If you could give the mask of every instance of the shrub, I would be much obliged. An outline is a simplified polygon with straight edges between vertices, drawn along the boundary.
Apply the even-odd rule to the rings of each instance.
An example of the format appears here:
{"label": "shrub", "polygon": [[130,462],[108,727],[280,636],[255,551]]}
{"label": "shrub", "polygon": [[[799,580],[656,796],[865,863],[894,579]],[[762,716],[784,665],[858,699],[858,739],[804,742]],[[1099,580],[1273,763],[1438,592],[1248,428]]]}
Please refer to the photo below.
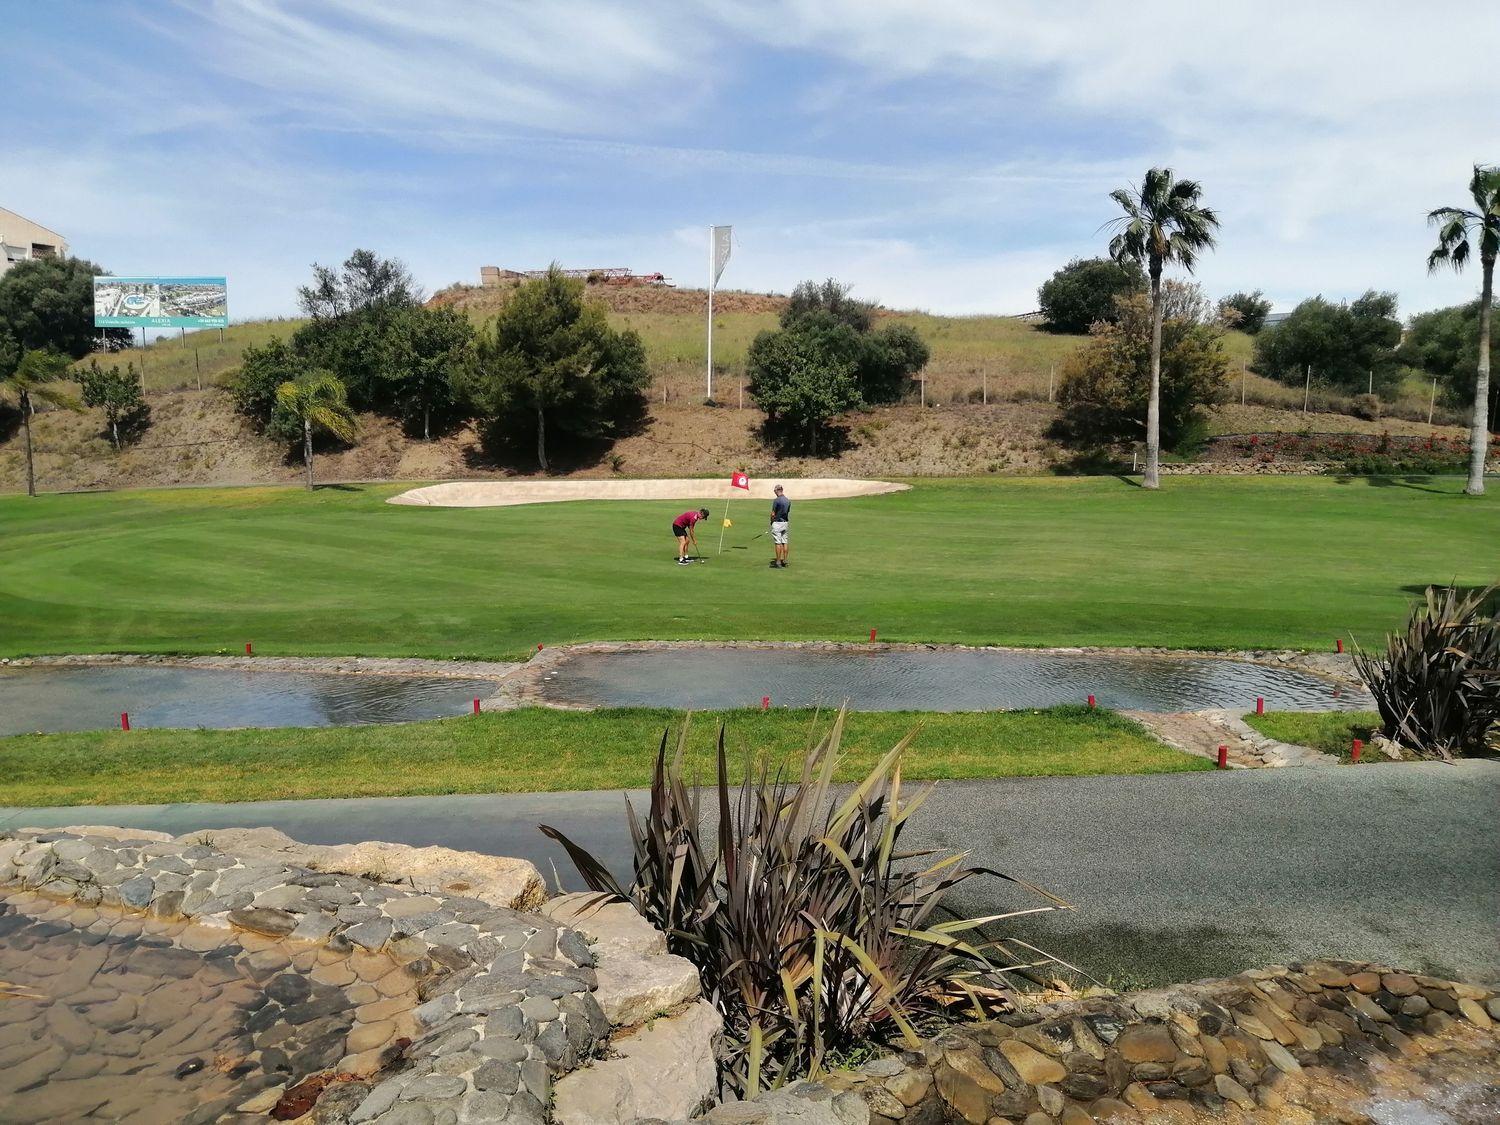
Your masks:
{"label": "shrub", "polygon": [[145,427],[150,411],[144,400],[141,378],[133,364],[128,364],[123,373],[117,365],[102,370],[94,359],[79,377],[83,401],[86,406],[102,409],[113,442],[118,452],[122,443],[122,430],[127,438],[134,436]]}
{"label": "shrub", "polygon": [[1303,301],[1281,322],[1256,336],[1254,370],[1289,386],[1303,388],[1310,368],[1314,383],[1352,393],[1366,389],[1372,380],[1375,388],[1385,398],[1395,398],[1402,378],[1394,350],[1401,337],[1401,324],[1396,318],[1396,295],[1371,291],[1351,303],[1332,303],[1319,296]]}
{"label": "shrub", "polygon": [[538,467],[547,472],[549,443],[580,445],[609,441],[638,422],[645,412],[645,389],[649,381],[644,350],[639,335],[632,330],[617,332],[609,326],[603,304],[585,300],[583,281],[565,277],[555,265],[543,276],[523,283],[507,302],[488,332],[479,336],[471,396],[485,419],[488,440],[507,445],[535,444]]}
{"label": "shrub", "polygon": [[1379,396],[1369,393],[1355,395],[1350,404],[1350,409],[1354,416],[1367,420],[1378,420],[1381,415],[1382,405]]}
{"label": "shrub", "polygon": [[1413,607],[1404,632],[1388,635],[1384,654],[1370,654],[1355,647],[1355,665],[1376,700],[1386,736],[1419,754],[1445,758],[1482,753],[1500,715],[1500,628],[1493,607],[1485,608],[1497,587],[1465,592],[1451,584],[1444,588],[1428,587],[1423,602]]}
{"label": "shrub", "polygon": [[1145,276],[1137,265],[1126,266],[1104,258],[1074,259],[1058,271],[1038,290],[1038,307],[1046,318],[1046,327],[1052,332],[1077,334],[1087,332],[1097,322],[1112,322],[1118,318],[1116,298],[1145,289]]}
{"label": "shrub", "polygon": [[1252,292],[1239,291],[1222,298],[1218,303],[1218,313],[1225,327],[1235,328],[1252,336],[1260,332],[1271,309],[1271,302],[1264,298],[1262,291],[1258,289]]}
{"label": "shrub", "polygon": [[[707,994],[723,1013],[731,1045],[722,1063],[726,1084],[743,1098],[803,1075],[816,1075],[826,1061],[868,1041],[899,1038],[916,1047],[915,1021],[943,1014],[952,1003],[983,1014],[1008,993],[1007,974],[1025,970],[1002,939],[984,937],[983,926],[1011,915],[972,919],[942,917],[949,892],[974,877],[999,873],[962,865],[961,857],[902,852],[900,834],[931,788],[909,797],[902,787],[901,760],[911,736],[896,745],[848,796],[840,800],[832,790],[844,718],[841,711],[829,732],[809,751],[797,780],[750,761],[736,795],[731,793],[721,726],[712,814],[707,820],[697,790],[684,775],[686,728],[671,758],[663,735],[644,819],[626,801],[635,875],[630,889],[621,887],[603,864],[551,826],[541,830],[564,846],[591,890],[631,900],[648,920],[668,935],[669,949],[697,965]],[[1048,900],[1043,911],[1068,905],[1020,880],[1008,879]]]}
{"label": "shrub", "polygon": [[243,353],[240,369],[230,381],[229,392],[237,410],[249,418],[267,435],[279,440],[290,441],[302,437],[301,426],[277,412],[277,390],[283,383],[299,381],[307,374],[307,366],[292,348],[278,337],[274,337],[262,347],[248,346]]}
{"label": "shrub", "polygon": [[768,440],[786,449],[817,454],[819,439],[837,416],[864,404],[853,364],[836,344],[830,344],[830,338],[853,333],[844,325],[831,325],[825,330],[808,330],[805,325],[789,330],[759,333],[747,353],[748,389],[767,417],[765,433]]}
{"label": "shrub", "polygon": [[[1150,308],[1143,296],[1122,298],[1119,323],[1096,325],[1088,342],[1065,360],[1057,397],[1064,409],[1053,432],[1062,439],[1078,446],[1142,438],[1150,386]],[[1164,447],[1174,450],[1195,432],[1193,421],[1200,408],[1222,401],[1228,364],[1219,329],[1172,318],[1163,323],[1161,359],[1161,434]]]}
{"label": "shrub", "polygon": [[831,278],[821,283],[807,281],[797,285],[779,320],[781,332],[802,335],[812,340],[831,371],[837,364],[851,367],[863,405],[900,402],[912,387],[912,379],[928,362],[930,351],[915,329],[906,324],[893,324],[874,332],[875,304],[851,297],[848,287]]}

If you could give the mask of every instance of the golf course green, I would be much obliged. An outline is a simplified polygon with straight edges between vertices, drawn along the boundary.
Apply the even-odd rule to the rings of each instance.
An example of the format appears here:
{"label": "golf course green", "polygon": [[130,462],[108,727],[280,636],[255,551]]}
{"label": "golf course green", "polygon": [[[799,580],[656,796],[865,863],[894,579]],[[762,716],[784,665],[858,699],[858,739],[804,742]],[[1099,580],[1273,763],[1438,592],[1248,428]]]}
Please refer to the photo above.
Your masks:
{"label": "golf course green", "polygon": [[1485,584],[1500,575],[1500,497],[1464,498],[1457,477],[1414,480],[1183,477],[1152,494],[1116,478],[922,479],[904,494],[798,503],[796,480],[786,481],[793,503],[791,568],[769,571],[763,503],[736,501],[723,555],[715,556],[721,511],[716,501],[702,538],[707,562],[676,567],[669,520],[688,505],[682,501],[561,503],[486,509],[440,509],[387,505],[402,485],[170,490],[0,498],[0,656],[89,652],[238,653],[248,641],[265,654],[519,658],[537,647],[593,639],[862,639],[875,627],[882,640],[1040,645],[1141,645],[1189,648],[1331,647],[1336,635],[1369,643],[1400,623],[1410,600],[1429,583]]}

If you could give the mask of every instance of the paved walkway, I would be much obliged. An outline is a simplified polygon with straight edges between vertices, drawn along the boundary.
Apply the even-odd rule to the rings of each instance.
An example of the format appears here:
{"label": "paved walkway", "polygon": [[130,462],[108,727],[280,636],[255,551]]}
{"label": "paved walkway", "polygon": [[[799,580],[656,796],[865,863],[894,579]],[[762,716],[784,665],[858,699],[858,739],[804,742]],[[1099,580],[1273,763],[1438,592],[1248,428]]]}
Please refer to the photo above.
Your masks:
{"label": "paved walkway", "polygon": [[[1460,978],[1500,981],[1500,763],[1470,761],[1453,765],[1396,763],[1325,769],[1251,770],[1153,776],[1016,779],[942,783],[905,838],[912,844],[970,849],[976,862],[1031,880],[1074,903],[1076,911],[1025,920],[1019,934],[1122,986],[1228,973],[1249,965],[1322,955],[1368,959]],[[568,889],[580,889],[570,863],[535,830],[539,822],[555,824],[620,870],[630,865],[619,793],[578,793],[0,811],[0,826],[107,822],[180,832],[201,828],[271,825],[312,844],[382,839],[526,856],[551,880],[554,866]],[[969,909],[998,909],[1023,900],[1001,886],[970,897]]]}

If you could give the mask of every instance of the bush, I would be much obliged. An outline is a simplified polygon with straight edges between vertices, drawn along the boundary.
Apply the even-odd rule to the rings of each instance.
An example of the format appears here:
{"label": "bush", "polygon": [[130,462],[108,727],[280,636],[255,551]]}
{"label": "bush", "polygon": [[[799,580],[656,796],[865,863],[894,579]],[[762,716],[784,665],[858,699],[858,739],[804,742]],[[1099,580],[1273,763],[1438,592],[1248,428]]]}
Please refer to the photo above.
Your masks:
{"label": "bush", "polygon": [[609,327],[603,304],[584,299],[585,282],[565,277],[555,265],[543,276],[521,284],[499,314],[488,332],[479,337],[471,394],[484,419],[488,440],[510,447],[535,444],[537,464],[544,471],[549,469],[548,442],[576,448],[614,439],[645,416],[645,389],[649,381],[644,348],[634,330],[618,332]]}
{"label": "bush", "polygon": [[1399,391],[1402,375],[1394,350],[1401,337],[1401,326],[1396,317],[1396,295],[1371,291],[1351,303],[1332,303],[1318,296],[1301,302],[1286,319],[1256,336],[1254,370],[1291,387],[1304,387],[1309,367],[1314,383],[1348,392],[1365,391],[1371,382],[1384,399],[1394,398]]}
{"label": "bush", "polygon": [[1271,302],[1265,298],[1259,289],[1252,292],[1236,292],[1221,299],[1217,306],[1221,321],[1225,327],[1234,328],[1251,335],[1259,333],[1264,326],[1265,320],[1271,310]]}
{"label": "bush", "polygon": [[[635,876],[629,889],[620,886],[604,865],[553,827],[541,830],[564,846],[590,889],[632,901],[648,921],[667,934],[670,951],[695,963],[707,994],[723,1014],[730,1044],[722,1063],[725,1085],[742,1097],[821,1071],[828,1060],[874,1041],[898,1039],[915,1049],[917,1022],[941,1018],[951,1005],[983,1016],[1008,997],[1005,972],[1018,970],[1002,939],[985,937],[982,926],[1009,915],[973,920],[944,917],[949,892],[976,876],[998,874],[962,865],[961,858],[902,852],[899,837],[926,793],[909,797],[901,786],[901,759],[910,738],[898,743],[846,798],[832,790],[844,717],[840,712],[830,731],[808,754],[796,781],[749,760],[737,794],[731,795],[722,726],[718,741],[716,805],[705,817],[700,794],[683,770],[686,723],[675,756],[662,737],[645,818],[626,801]],[[1067,905],[1019,880],[1011,880],[1049,900],[1043,911]]]}
{"label": "bush", "polygon": [[[1473,404],[1479,353],[1479,304],[1477,300],[1467,304],[1439,309],[1413,316],[1406,335],[1396,353],[1401,361],[1438,379],[1442,403],[1453,408],[1468,408]],[[1494,332],[1491,345],[1491,371],[1500,371],[1500,332]],[[1500,380],[1491,379],[1491,396],[1500,396]]]}
{"label": "bush", "polygon": [[794,329],[759,333],[747,352],[748,390],[767,417],[765,437],[785,450],[817,454],[819,441],[835,418],[863,404],[854,365],[836,341],[853,333],[847,326],[823,324],[811,330],[805,321]]}
{"label": "bush", "polygon": [[244,350],[240,368],[230,381],[229,392],[237,410],[248,418],[268,436],[285,441],[301,439],[301,427],[277,412],[277,390],[284,383],[298,381],[306,375],[308,367],[292,347],[278,337],[274,337],[262,347],[249,346]]}
{"label": "bush", "polygon": [[1424,600],[1412,609],[1405,632],[1389,635],[1384,654],[1371,654],[1355,648],[1355,665],[1377,702],[1385,735],[1418,754],[1446,758],[1484,753],[1500,715],[1500,627],[1493,608],[1486,609],[1486,602],[1495,595],[1496,587],[1465,592],[1452,585],[1445,588],[1428,587]]}
{"label": "bush", "polygon": [[95,359],[79,377],[83,403],[87,406],[102,409],[112,442],[119,451],[122,443],[122,432],[127,439],[138,435],[148,422],[150,411],[144,400],[142,381],[133,364],[129,364],[123,373],[117,365],[102,370]]}
{"label": "bush", "polygon": [[[1149,302],[1141,295],[1121,299],[1119,323],[1096,325],[1088,342],[1064,361],[1057,397],[1063,411],[1054,428],[1054,435],[1072,444],[1084,446],[1143,437],[1150,383],[1150,348],[1151,320]],[[1215,327],[1173,319],[1163,323],[1161,362],[1161,434],[1164,447],[1175,450],[1196,432],[1194,420],[1200,409],[1223,400],[1228,361],[1222,346],[1222,333]]]}
{"label": "bush", "polygon": [[875,303],[853,299],[847,287],[831,278],[821,283],[805,282],[798,284],[780,318],[780,330],[811,337],[828,362],[847,364],[853,371],[862,404],[888,404],[901,401],[911,389],[913,377],[928,363],[930,351],[914,328],[896,323],[874,332]]}
{"label": "bush", "polygon": [[1118,318],[1116,298],[1144,290],[1145,276],[1137,265],[1124,266],[1106,258],[1074,259],[1055,273],[1038,291],[1038,307],[1046,318],[1046,327],[1053,332],[1077,334],[1087,332],[1095,323],[1112,322]]}
{"label": "bush", "polygon": [[1355,416],[1365,420],[1378,420],[1381,415],[1382,406],[1379,396],[1369,393],[1355,395],[1350,404],[1351,413]]}

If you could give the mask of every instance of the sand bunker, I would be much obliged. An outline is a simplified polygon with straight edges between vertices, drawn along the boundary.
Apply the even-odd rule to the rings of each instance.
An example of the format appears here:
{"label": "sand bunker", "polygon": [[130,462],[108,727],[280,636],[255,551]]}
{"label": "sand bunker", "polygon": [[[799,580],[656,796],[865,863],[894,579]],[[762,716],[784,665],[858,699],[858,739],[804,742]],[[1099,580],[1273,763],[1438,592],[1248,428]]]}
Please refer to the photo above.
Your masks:
{"label": "sand bunker", "polygon": [[750,491],[732,488],[727,479],[677,479],[633,480],[596,479],[450,482],[413,489],[390,498],[387,503],[449,507],[488,507],[582,500],[681,500],[770,499],[775,485],[782,482],[788,496],[794,500],[845,498],[908,491],[909,485],[881,481],[834,478],[780,480],[773,478],[752,481]]}

